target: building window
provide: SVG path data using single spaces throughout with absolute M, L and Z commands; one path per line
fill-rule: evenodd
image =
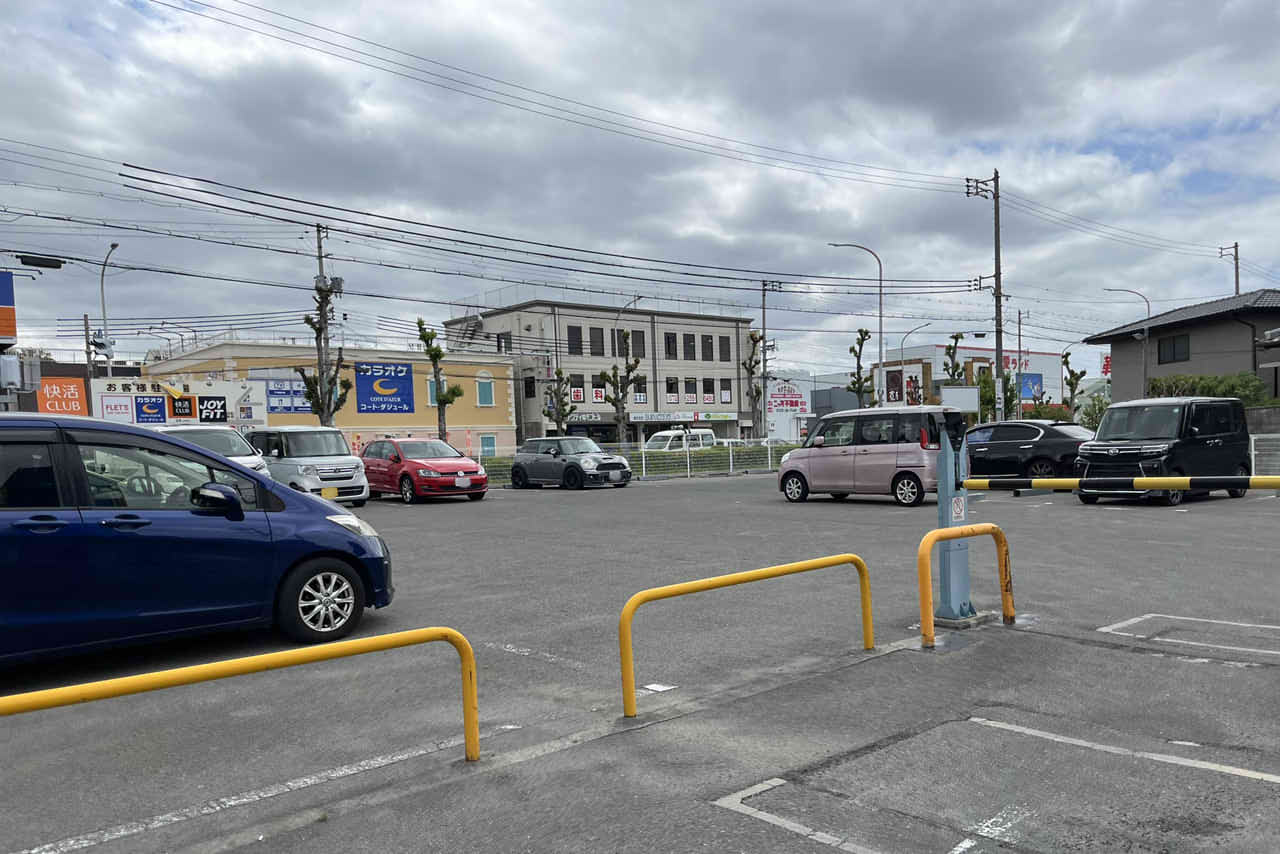
M 683 358 L 687 361 L 693 361 L 697 359 L 696 350 L 696 336 L 693 334 L 683 334 Z
M 668 360 L 674 360 L 678 359 L 677 335 L 674 333 L 664 333 L 664 346 L 665 358 Z
M 497 353 L 512 353 L 512 334 L 511 332 L 497 334 L 496 339 Z
M 480 434 L 480 457 L 496 457 L 497 436 L 492 434 Z
M 611 336 L 614 340 L 613 354 L 624 359 L 629 358 L 630 346 L 630 335 L 627 330 L 616 330 L 611 330 Z
M 701 335 L 702 361 L 714 361 L 715 357 L 714 348 L 714 337 L 711 335 Z
M 592 377 L 592 403 L 605 403 L 605 383 L 599 375 Z
M 1159 338 L 1158 343 L 1158 362 L 1161 364 L 1188 361 L 1190 357 L 1189 334 L 1183 334 Z
M 646 354 L 645 349 L 645 331 L 641 329 L 636 329 L 631 332 L 630 339 L 631 351 L 635 358 L 644 358 Z
M 703 387 L 702 392 L 703 392 L 702 401 L 703 404 L 714 404 L 716 400 L 716 382 L 714 378 L 704 378 L 702 382 Z
M 590 355 L 600 357 L 605 356 L 604 339 L 604 329 L 599 327 L 589 327 L 590 347 Z
M 667 377 L 665 383 L 666 388 L 665 395 L 665 402 L 669 404 L 679 404 L 679 380 L 675 377 Z
M 719 402 L 722 404 L 732 404 L 732 380 L 729 378 L 722 378 L 720 381 L 720 397 Z
M 491 407 L 495 405 L 494 396 L 494 382 L 491 375 L 485 371 L 481 371 L 477 376 L 477 406 L 486 407 Z
M 647 404 L 647 379 L 642 376 L 636 378 L 633 387 L 633 402 L 637 404 Z
M 687 404 L 696 404 L 698 400 L 697 378 L 685 378 L 684 383 L 684 402 Z M 694 336 L 688 336 L 691 338 Z
M 567 326 L 567 353 L 570 355 L 582 355 L 583 351 L 582 326 Z
M 731 362 L 731 357 L 730 351 L 731 349 L 731 338 L 728 336 L 719 336 L 719 361 L 724 362 Z
M 571 374 L 569 378 L 570 380 L 570 399 L 572 403 L 580 403 L 585 401 L 584 383 L 585 379 L 584 374 Z
M 532 376 L 524 377 L 524 397 L 527 399 L 532 399 L 536 397 L 536 378 Z
M 428 398 L 430 406 L 437 406 L 436 384 L 434 380 L 428 380 Z

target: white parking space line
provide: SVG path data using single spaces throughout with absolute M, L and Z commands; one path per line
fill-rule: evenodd
M 1228 626 L 1242 628 L 1259 629 L 1280 632 L 1280 626 L 1181 616 L 1154 613 L 1150 613 L 1107 626 L 1101 627 L 1095 631 L 1121 636 L 1158 642 L 1179 644 L 1204 648 L 1211 648 L 1237 652 L 1246 652 L 1267 655 L 1280 655 L 1280 649 L 1246 647 L 1166 637 L 1151 637 L 1142 633 L 1122 631 L 1141 622 L 1151 619 L 1161 619 Z
M 463 738 L 455 737 L 438 743 L 382 755 L 285 781 L 261 788 L 210 800 L 174 811 L 120 824 L 85 834 L 66 838 L 19 851 L 14 854 L 57 854 L 84 849 L 151 831 L 193 819 L 214 814 L 231 808 L 243 806 L 431 754 L 463 745 Z M 516 724 L 499 726 L 485 733 L 484 737 L 522 728 Z
M 582 663 L 553 654 L 519 646 L 509 643 L 484 642 L 483 647 L 490 649 L 524 657 L 533 657 L 546 662 L 563 666 L 576 670 L 583 670 L 587 666 Z
M 969 722 L 992 728 L 1003 730 L 1054 742 L 1121 756 L 1140 758 L 1161 763 L 1210 771 L 1280 785 L 1280 775 L 1173 755 L 1134 750 L 1112 745 L 1108 745 L 999 721 L 977 717 L 969 717 Z
M 781 817 L 774 814 L 745 805 L 742 801 L 785 784 L 786 780 L 773 778 L 721 798 L 712 803 L 717 806 L 752 817 L 809 839 L 852 854 L 879 854 L 879 852 L 847 841 L 840 837 L 810 828 L 802 824 Z

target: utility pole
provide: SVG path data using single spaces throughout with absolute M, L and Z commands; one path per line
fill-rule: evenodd
M 316 248 L 318 268 L 318 274 L 315 281 L 315 288 L 317 292 L 318 325 L 317 334 L 317 395 L 322 402 L 322 410 L 318 413 L 322 425 L 327 426 L 325 415 L 331 395 L 328 385 L 329 343 L 329 302 L 330 290 L 324 270 L 322 241 L 323 227 L 317 223 L 315 227 L 316 231 Z
M 767 421 L 766 417 L 767 403 L 768 372 L 767 368 L 768 362 L 767 315 L 767 292 L 769 284 L 766 280 L 761 282 L 762 287 L 761 360 L 762 368 L 759 425 L 757 432 L 763 439 L 768 437 Z
M 1240 294 L 1239 269 L 1239 245 L 1238 240 L 1229 247 L 1219 247 L 1220 258 L 1227 257 L 1228 252 L 1233 257 L 1234 265 L 1235 296 Z
M 1015 399 L 1018 401 L 1015 409 L 1015 418 L 1020 418 L 1022 415 L 1022 385 L 1021 381 L 1022 371 L 1022 322 L 1023 312 L 1020 308 L 1017 313 L 1017 359 L 1015 389 Z
M 332 313 L 332 298 L 342 293 L 343 281 L 341 277 L 326 277 L 324 271 L 322 238 L 327 229 L 317 223 L 316 236 L 318 274 L 315 278 L 315 294 L 316 316 L 306 315 L 303 321 L 314 331 L 317 356 L 317 370 L 314 378 L 307 376 L 305 369 L 296 366 L 295 370 L 307 384 L 313 408 L 322 426 L 332 427 L 333 415 L 342 405 L 351 386 L 350 380 L 340 378 L 342 363 L 342 347 L 339 348 L 337 364 L 331 367 L 330 352 L 329 327 Z
M 767 411 L 768 383 L 769 379 L 768 368 L 768 352 L 772 348 L 767 335 L 767 293 L 770 289 L 778 291 L 782 288 L 779 282 L 771 282 L 766 280 L 761 282 L 762 288 L 761 358 L 760 428 L 759 433 L 762 438 L 768 438 Z
M 92 379 L 93 371 L 92 372 L 93 365 L 91 344 L 90 339 L 89 316 L 86 312 L 83 316 L 83 324 L 84 342 L 86 361 L 86 377 L 87 381 Z
M 1003 420 L 1004 405 L 1003 384 L 1003 301 L 1001 264 L 999 175 L 998 170 L 993 170 L 993 178 L 981 180 L 966 178 L 966 196 L 975 196 L 992 199 L 994 214 L 994 283 L 995 305 L 995 377 L 996 421 Z

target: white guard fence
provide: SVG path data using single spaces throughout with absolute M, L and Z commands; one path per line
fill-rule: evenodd
M 654 451 L 636 443 L 599 445 L 603 451 L 626 457 L 633 472 L 633 478 L 689 477 L 754 473 L 775 471 L 783 454 L 798 446 L 793 444 L 764 443 L 756 440 L 741 444 L 685 449 L 674 451 Z M 509 484 L 514 449 L 500 448 L 499 455 L 480 457 L 489 475 L 491 484 L 497 486 Z
M 1251 474 L 1258 476 L 1271 476 L 1280 475 L 1280 434 L 1260 434 L 1251 436 Z

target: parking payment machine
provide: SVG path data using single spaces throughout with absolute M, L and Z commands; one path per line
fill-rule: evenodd
M 955 413 L 946 413 L 946 431 L 949 442 L 943 445 L 939 456 L 938 475 L 938 528 L 968 524 L 968 494 L 960 485 L 968 473 L 967 449 L 965 439 L 965 422 L 962 415 Z M 978 621 L 978 616 L 970 600 L 969 550 L 967 540 L 953 540 L 940 542 L 937 547 L 939 551 L 935 563 L 939 568 L 940 595 L 935 612 L 935 621 L 953 621 L 956 626 L 970 625 Z

